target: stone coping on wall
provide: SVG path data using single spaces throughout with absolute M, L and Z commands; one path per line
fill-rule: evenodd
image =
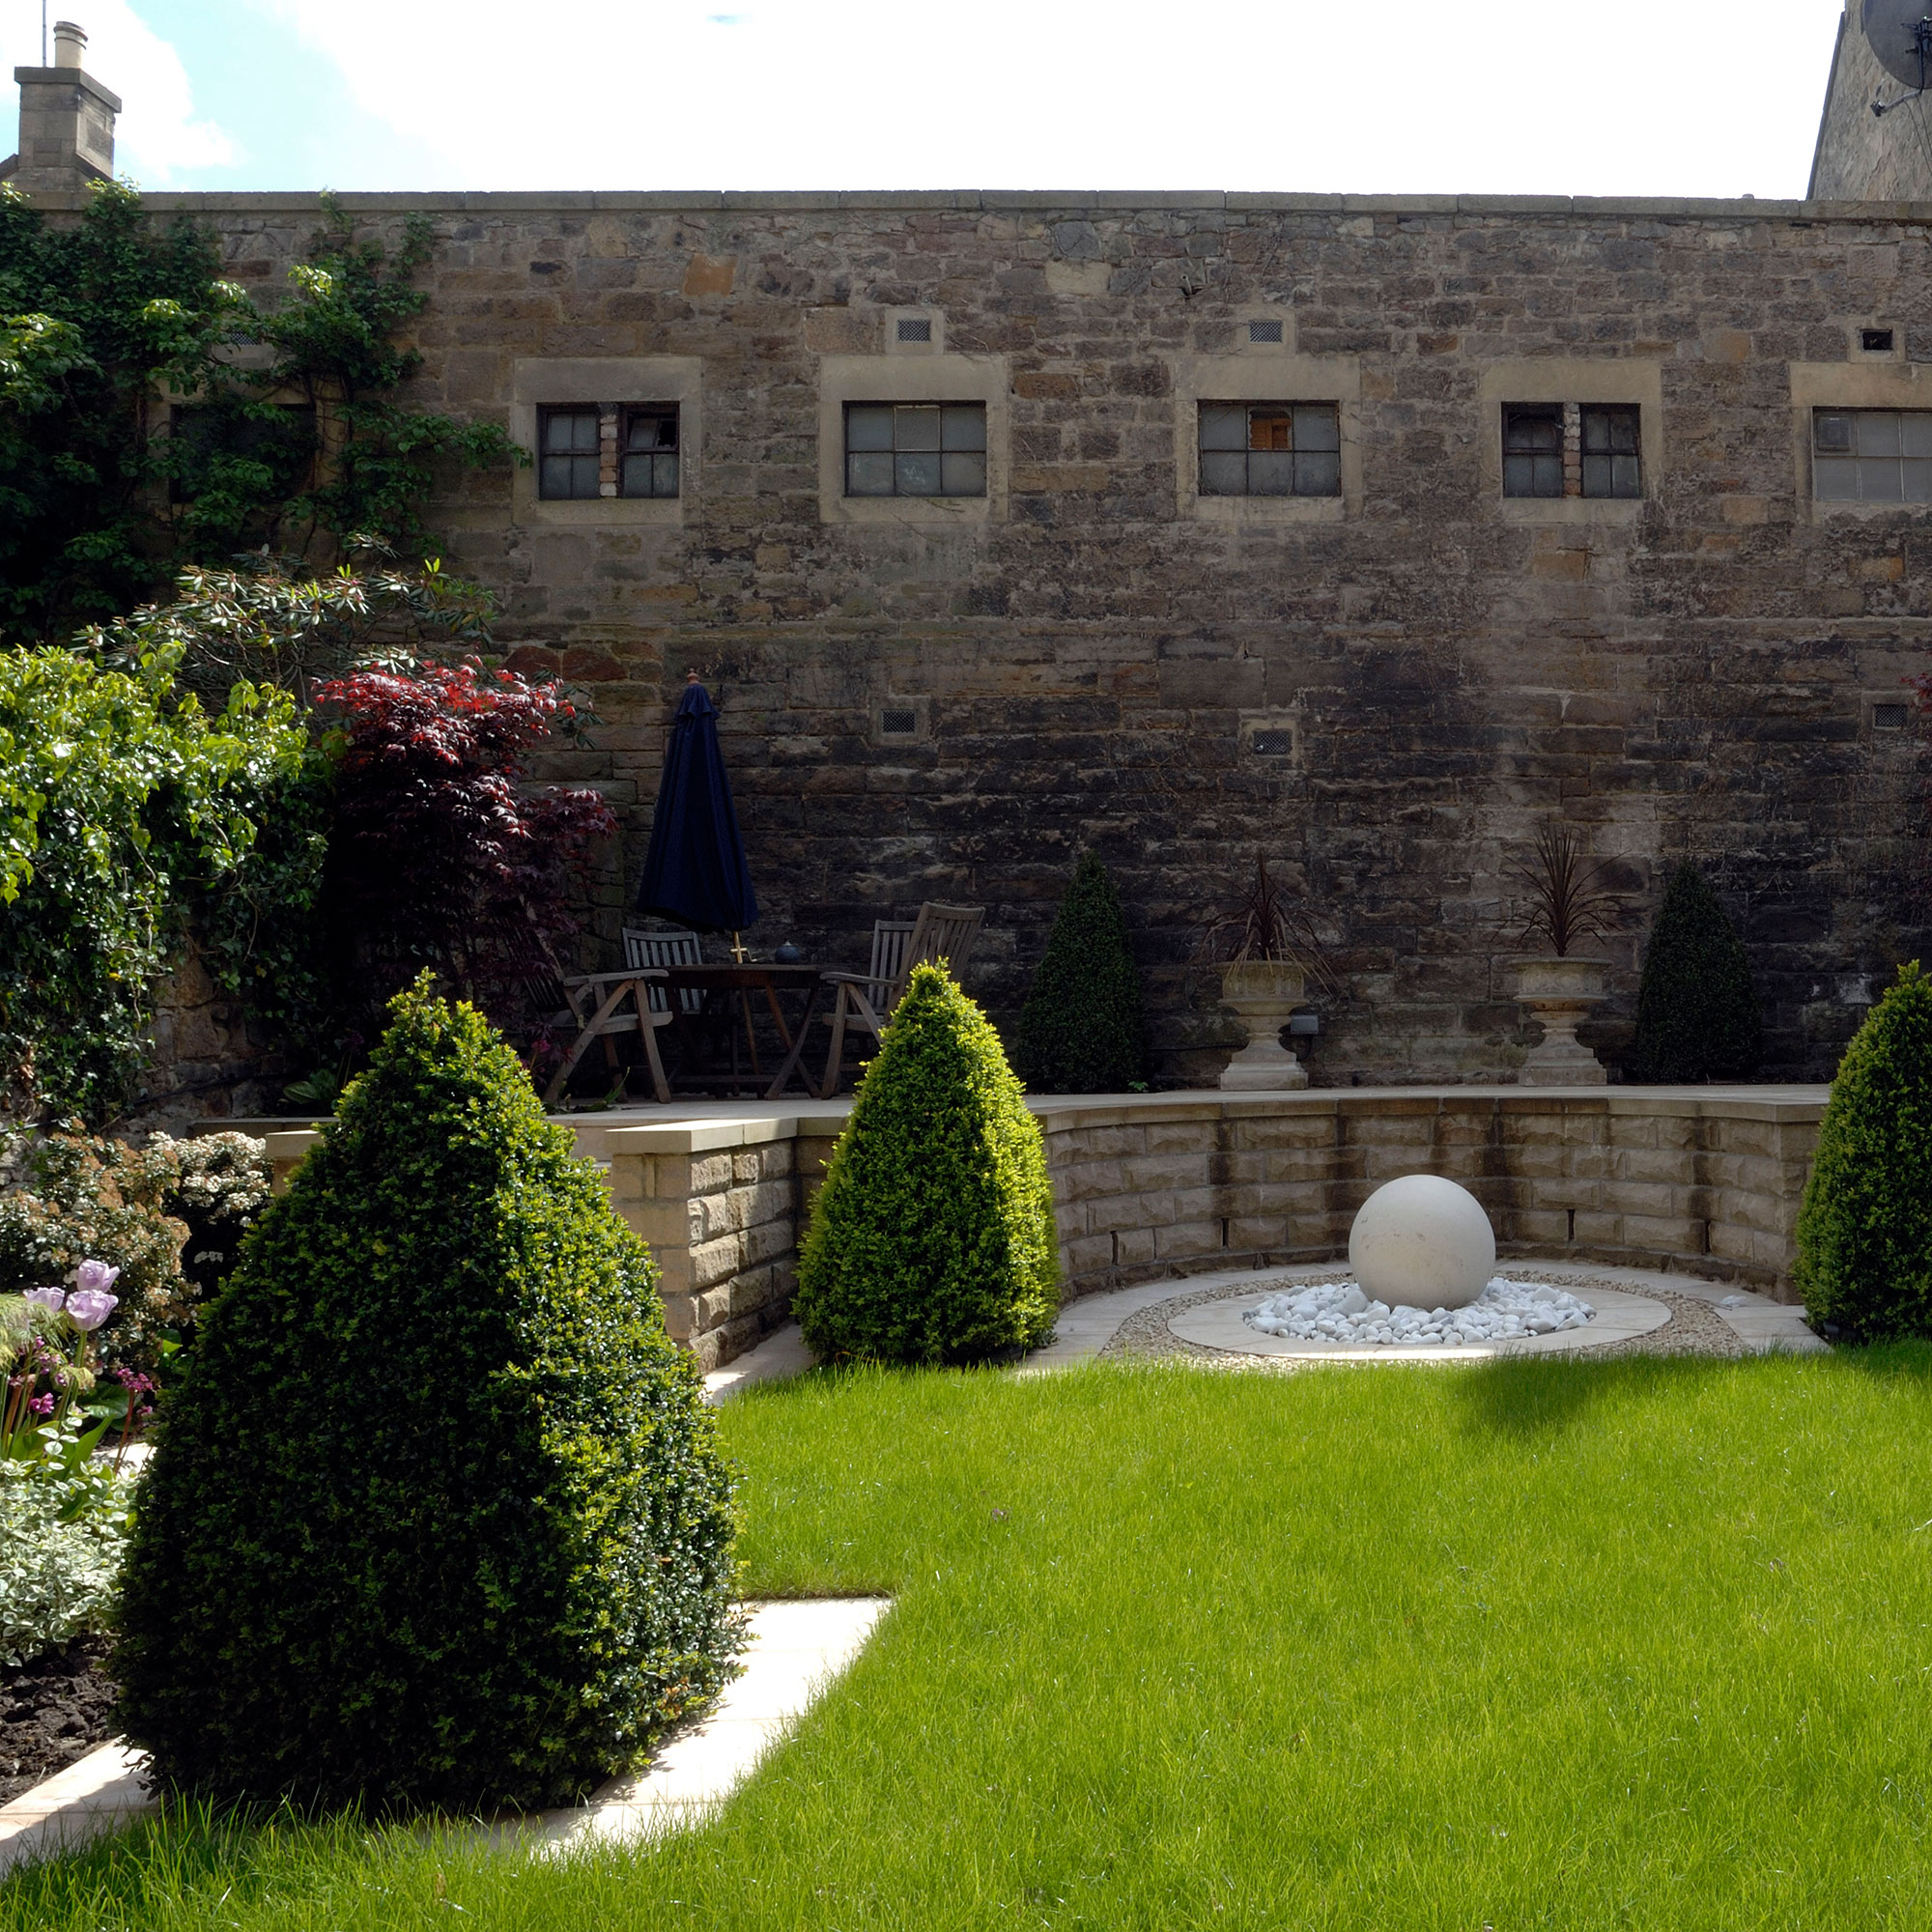
M 1038 211 L 1081 215 L 1150 212 L 1472 217 L 1686 218 L 1731 222 L 1772 220 L 1877 222 L 1932 220 L 1932 203 L 1882 201 L 1844 202 L 1719 197 L 1606 197 L 1546 195 L 1277 193 L 1203 190 L 1100 190 L 1071 188 L 1012 190 L 450 190 L 341 192 L 330 203 L 354 213 L 803 213 L 848 210 L 943 211 L 966 213 Z M 156 213 L 320 214 L 325 207 L 320 191 L 145 191 L 143 202 Z M 33 197 L 37 206 L 52 212 L 81 212 L 90 201 L 83 191 L 42 191 Z

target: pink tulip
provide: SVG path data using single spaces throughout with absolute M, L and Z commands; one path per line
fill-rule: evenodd
M 104 1293 L 112 1288 L 122 1270 L 98 1260 L 88 1259 L 82 1261 L 75 1272 L 76 1285 L 81 1291 Z
M 39 1305 L 53 1313 L 59 1313 L 65 1300 L 65 1293 L 60 1287 L 39 1287 L 24 1291 L 23 1298 Z
M 82 1332 L 91 1332 L 103 1324 L 118 1304 L 119 1297 L 99 1289 L 82 1288 L 69 1295 L 66 1307 L 68 1317 Z

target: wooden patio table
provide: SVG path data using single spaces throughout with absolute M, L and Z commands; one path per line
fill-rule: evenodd
M 823 986 L 823 967 L 815 964 L 745 961 L 741 963 L 675 965 L 658 969 L 668 991 L 671 1012 L 682 1035 L 688 1024 L 678 993 L 686 989 L 722 996 L 741 1009 L 754 1079 L 760 1075 L 751 1014 L 756 994 L 762 993 L 786 1055 L 762 1097 L 776 1101 L 795 1076 L 801 1077 L 808 1096 L 813 1092 L 809 1077 L 799 1075 L 800 1064 L 810 1035 L 811 1020 Z M 681 1055 L 678 1084 L 702 1087 L 739 1086 L 745 1077 L 737 1072 L 687 1071 L 692 1055 Z M 795 1029 L 788 1025 L 780 1003 L 780 993 L 804 993 L 804 1005 Z

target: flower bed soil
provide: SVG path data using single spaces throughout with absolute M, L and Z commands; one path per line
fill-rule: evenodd
M 115 1688 L 103 1666 L 111 1645 L 106 1637 L 92 1634 L 43 1653 L 20 1666 L 0 1668 L 0 1804 L 11 1802 L 114 1736 Z

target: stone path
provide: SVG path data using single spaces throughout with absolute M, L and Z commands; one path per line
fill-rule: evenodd
M 889 1605 L 883 1598 L 764 1603 L 752 1605 L 752 1642 L 742 1658 L 745 1672 L 723 1691 L 711 1716 L 673 1738 L 644 1775 L 611 1781 L 579 1806 L 499 1821 L 485 1829 L 494 1840 L 543 1847 L 658 1833 L 703 1822 L 857 1656 Z M 0 1809 L 0 1874 L 21 1861 L 53 1855 L 157 1809 L 141 1781 L 143 1755 L 110 1742 Z

